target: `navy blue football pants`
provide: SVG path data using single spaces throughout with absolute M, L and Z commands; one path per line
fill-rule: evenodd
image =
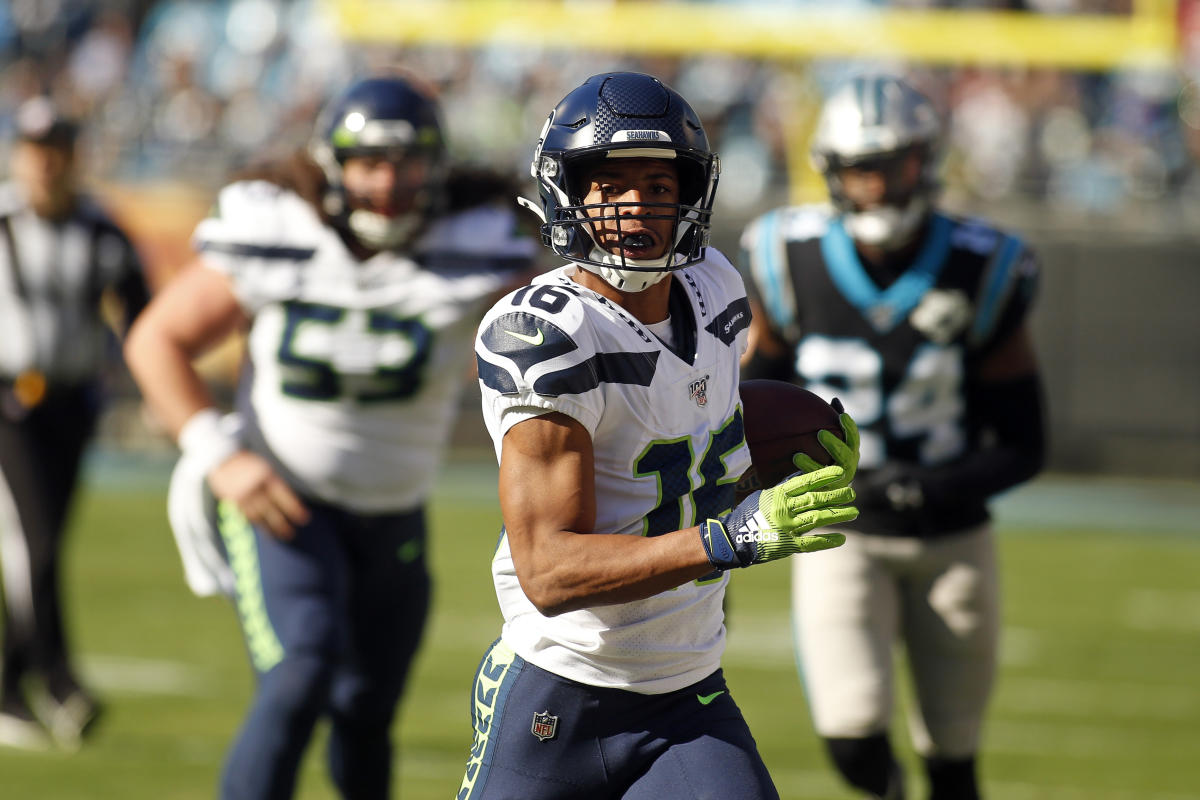
M 474 742 L 457 800 L 664 800 L 675 797 L 696 800 L 778 800 L 778 794 L 759 755 L 755 741 L 719 670 L 691 686 L 668 694 L 646 695 L 618 689 L 593 687 L 569 680 L 528 663 L 499 640 L 486 654 L 476 674 L 471 701 Z
M 333 781 L 346 800 L 384 800 L 388 797 L 392 763 L 391 724 L 427 618 L 431 585 L 426 566 L 424 511 L 375 516 L 360 515 L 310 501 L 311 521 L 285 543 L 252 526 L 228 504 L 220 505 L 221 534 L 237 581 L 236 601 L 257 682 L 252 706 L 229 753 L 221 784 L 222 800 L 285 800 L 292 797 L 299 763 L 318 719 L 327 714 L 330 722 L 329 764 Z

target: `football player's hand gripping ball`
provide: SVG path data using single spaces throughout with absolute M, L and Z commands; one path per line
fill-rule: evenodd
M 859 460 L 859 434 L 856 424 L 849 414 L 845 412 L 840 400 L 834 398 L 831 404 L 838 413 L 838 417 L 844 436 L 840 440 L 832 431 L 824 430 L 818 431 L 818 440 L 831 457 L 833 464 L 842 468 L 845 473 L 843 485 L 849 485 L 855 477 Z M 796 453 L 792 460 L 796 468 L 806 473 L 816 472 L 823 467 L 806 453 Z
M 809 533 L 815 528 L 852 521 L 860 512 L 851 505 L 854 495 L 843 467 L 835 465 L 804 473 L 796 473 L 773 487 L 752 493 L 730 512 L 716 519 L 709 519 L 700 525 L 700 535 L 709 561 L 720 570 L 768 562 L 797 553 L 813 552 L 839 546 L 846 540 L 843 534 L 826 532 Z

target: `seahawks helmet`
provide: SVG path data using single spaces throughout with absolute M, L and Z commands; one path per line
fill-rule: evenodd
M 329 188 L 323 200 L 324 211 L 337 223 L 344 226 L 363 244 L 374 249 L 390 249 L 406 244 L 438 203 L 444 168 L 445 145 L 436 102 L 404 78 L 388 76 L 363 79 L 352 84 L 328 102 L 318 117 L 308 151 L 325 173 Z M 429 165 L 424 182 L 417 187 L 397 185 L 397 191 L 414 193 L 409 210 L 389 216 L 356 205 L 343 183 L 343 169 L 346 159 L 357 156 L 381 156 L 397 162 L 423 158 Z
M 824 175 L 832 202 L 841 213 L 846 230 L 856 241 L 894 250 L 908 243 L 931 211 L 933 199 L 940 187 L 937 173 L 940 159 L 941 122 L 930 100 L 900 78 L 880 74 L 855 77 L 831 95 L 821 110 L 810 154 L 815 167 Z M 921 175 L 915 187 L 897 187 L 890 180 L 881 207 L 858 211 L 843 191 L 839 171 L 849 166 L 882 171 L 886 180 L 914 151 L 921 159 Z
M 627 291 L 641 291 L 663 279 L 669 272 L 701 261 L 709 241 L 712 209 L 720 163 L 712 151 L 698 116 L 681 95 L 650 75 L 617 71 L 592 76 L 558 103 L 545 122 L 530 168 L 538 184 L 540 203 L 520 197 L 519 202 L 542 218 L 542 239 L 555 253 L 594 272 L 616 288 Z M 587 170 L 599 159 L 636 158 L 670 159 L 678 168 L 680 190 L 679 203 L 621 202 L 585 204 Z M 642 219 L 670 219 L 674 223 L 667 252 L 658 259 L 635 259 L 608 252 L 593 237 L 591 223 L 605 221 L 620 223 L 622 209 L 633 206 L 650 210 Z

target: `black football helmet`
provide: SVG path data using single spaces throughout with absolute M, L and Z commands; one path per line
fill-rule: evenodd
M 323 202 L 325 212 L 338 224 L 344 225 L 361 243 L 373 249 L 390 249 L 406 244 L 440 202 L 445 169 L 445 145 L 437 102 L 402 76 L 364 78 L 352 84 L 328 102 L 318 117 L 308 151 L 326 174 L 329 187 Z M 399 162 L 418 158 L 428 161 L 427 179 L 419 186 L 398 186 L 398 191 L 415 192 L 410 210 L 390 217 L 358 206 L 343 185 L 343 166 L 348 158 L 357 156 L 380 156 Z
M 939 177 L 942 137 L 941 121 L 931 101 L 911 85 L 893 74 L 860 74 L 848 81 L 832 94 L 824 104 L 812 142 L 811 155 L 814 166 L 824 175 L 832 202 L 840 213 L 847 230 L 855 240 L 889 249 L 900 247 L 907 243 L 932 211 L 933 200 L 940 189 Z M 884 174 L 889 186 L 882 207 L 859 211 L 843 192 L 839 172 L 848 167 L 877 170 Z M 921 173 L 917 184 L 901 192 L 894 189 L 896 182 L 891 177 L 913 152 L 921 159 Z
M 565 97 L 550 114 L 544 126 L 530 168 L 538 183 L 540 203 L 520 197 L 520 203 L 542 217 L 542 241 L 559 255 L 583 266 L 619 289 L 638 292 L 661 280 L 669 272 L 701 261 L 709 241 L 712 209 L 719 172 L 719 160 L 712 151 L 698 116 L 683 97 L 651 75 L 616 71 L 592 76 Z M 607 252 L 594 240 L 589 222 L 619 219 L 620 209 L 633 203 L 583 204 L 587 188 L 582 178 L 586 166 L 601 158 L 655 158 L 671 160 L 677 165 L 681 189 L 679 203 L 640 202 L 638 206 L 652 209 L 649 217 L 674 220 L 670 249 L 661 259 L 633 259 Z M 603 209 L 604 217 L 588 217 L 588 210 Z

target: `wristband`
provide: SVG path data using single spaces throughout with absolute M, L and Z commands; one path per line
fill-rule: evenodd
M 700 526 L 700 535 L 705 551 L 710 563 L 719 570 L 743 567 L 749 565 L 749 560 L 744 563 L 733 543 L 724 525 L 719 519 L 706 519 Z
M 206 407 L 194 413 L 182 426 L 177 440 L 184 457 L 188 458 L 206 476 L 214 469 L 222 464 L 242 448 L 237 436 L 222 426 L 222 415 L 214 407 Z

